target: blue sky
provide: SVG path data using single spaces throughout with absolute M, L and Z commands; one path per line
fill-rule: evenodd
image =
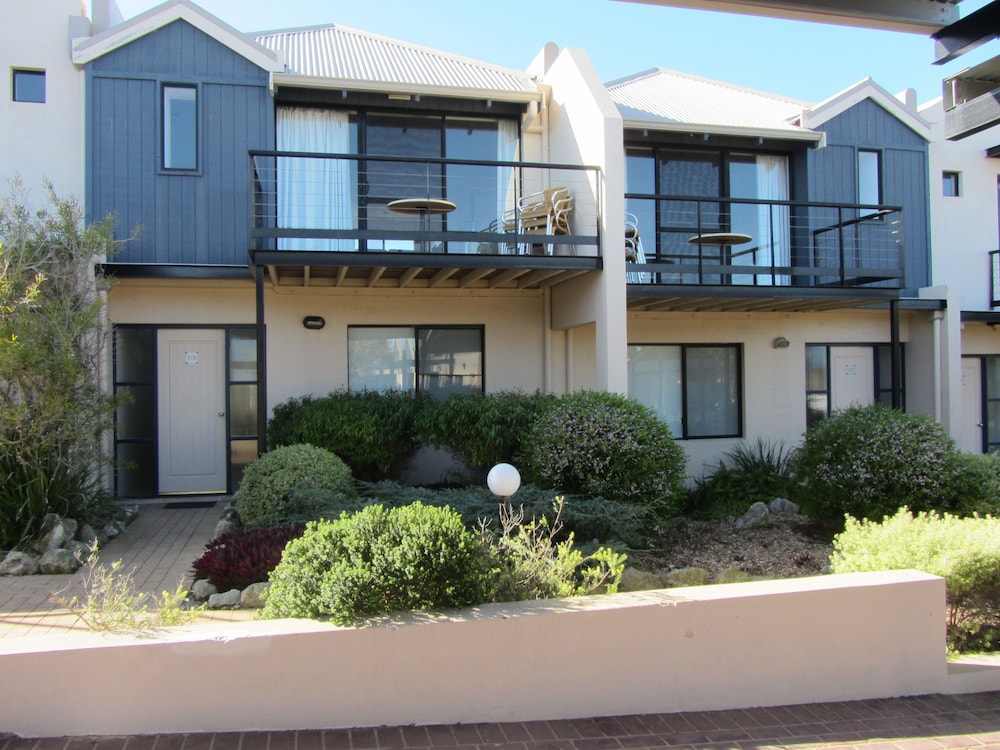
M 990 44 L 945 66 L 932 66 L 933 43 L 927 36 L 653 6 L 610 0 L 439 0 L 423 3 L 399 0 L 194 0 L 198 5 L 243 32 L 333 23 L 360 29 L 513 68 L 524 69 L 546 42 L 585 49 L 601 78 L 607 81 L 659 66 L 817 103 L 868 76 L 893 93 L 913 87 L 921 103 L 941 95 L 941 78 L 998 53 Z M 153 0 L 116 0 L 126 19 L 159 4 Z M 986 0 L 964 0 L 960 7 L 965 16 Z

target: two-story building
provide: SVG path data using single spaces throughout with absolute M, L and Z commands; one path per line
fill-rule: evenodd
M 132 394 L 119 410 L 115 439 L 119 496 L 231 491 L 262 446 L 268 410 L 290 397 L 348 388 L 417 388 L 442 398 L 462 389 L 564 392 L 591 387 L 629 393 L 658 411 L 687 449 L 695 475 L 739 440 L 760 438 L 794 444 L 809 422 L 850 403 L 880 400 L 935 414 L 946 384 L 938 374 L 946 302 L 920 291 L 930 280 L 927 174 L 928 125 L 913 108 L 867 80 L 816 106 L 659 69 L 604 85 L 581 50 L 545 47 L 523 73 L 335 25 L 245 35 L 186 0 L 174 0 L 73 45 L 73 62 L 84 70 L 87 216 L 117 215 L 122 238 L 142 229 L 104 269 L 115 278 L 108 310 L 115 327 L 114 387 Z

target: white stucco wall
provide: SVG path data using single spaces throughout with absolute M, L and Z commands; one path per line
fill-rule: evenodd
M 1000 228 L 998 224 L 998 176 L 1000 172 L 1000 159 L 986 157 L 986 149 L 1000 145 L 1000 126 L 955 142 L 947 141 L 944 136 L 944 112 L 942 102 L 938 99 L 922 107 L 919 114 L 932 123 L 933 139 L 930 144 L 929 161 L 931 213 L 932 271 L 935 284 L 952 286 L 958 288 L 961 310 L 990 311 L 990 274 L 988 252 L 1000 248 Z M 960 197 L 943 197 L 942 171 L 959 172 Z
M 889 344 L 890 323 L 888 310 L 869 311 L 847 310 L 818 313 L 655 313 L 633 312 L 628 315 L 628 343 L 699 344 L 741 344 L 743 357 L 743 399 L 744 439 L 751 442 L 758 437 L 774 442 L 782 441 L 787 449 L 798 445 L 806 425 L 806 391 L 805 344 Z M 688 472 L 693 477 L 701 476 L 706 469 L 714 469 L 723 455 L 742 440 L 735 438 L 680 440 L 689 457 Z M 910 315 L 901 317 L 901 339 L 906 343 L 910 338 Z M 772 342 L 778 335 L 787 338 L 791 344 L 785 349 L 773 349 Z M 914 380 L 923 376 L 919 373 L 913 373 Z
M 16 175 L 20 176 L 31 206 L 42 206 L 45 202 L 44 179 L 51 182 L 58 196 L 83 198 L 83 71 L 72 63 L 70 57 L 70 28 L 88 28 L 80 0 L 32 0 L 28 2 L 11 1 L 0 4 L 0 23 L 7 30 L 0 48 L 0 127 L 0 177 L 4 182 L 0 187 L 5 195 L 9 192 L 7 182 Z M 46 103 L 14 102 L 11 70 L 16 69 L 45 70 Z

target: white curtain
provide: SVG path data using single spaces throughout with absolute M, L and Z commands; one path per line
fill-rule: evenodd
M 284 229 L 356 229 L 357 201 L 356 161 L 347 160 L 294 157 L 277 158 L 278 227 Z M 350 148 L 349 114 L 333 110 L 293 107 L 280 107 L 277 114 L 277 150 L 331 154 L 349 153 Z M 313 250 L 356 250 L 356 240 L 304 239 L 280 239 L 278 249 Z
M 503 231 L 503 217 L 505 212 L 514 208 L 516 197 L 516 191 L 515 187 L 517 176 L 513 167 L 500 167 L 497 171 L 497 231 Z M 517 121 L 502 119 L 498 121 L 497 154 L 496 161 L 512 161 L 517 159 L 517 152 L 519 125 Z
M 681 350 L 679 346 L 669 345 L 653 345 L 649 346 L 629 345 L 627 350 L 628 362 L 628 393 L 630 397 L 651 408 L 669 427 L 674 437 L 681 437 L 683 433 L 682 416 L 683 412 L 682 397 Z
M 756 265 L 788 266 L 791 262 L 790 247 L 790 211 L 787 205 L 760 205 L 758 211 L 759 250 Z M 757 198 L 763 200 L 789 200 L 789 170 L 787 157 L 776 155 L 760 155 L 756 157 L 757 190 Z M 790 285 L 790 276 L 786 274 L 777 274 L 771 282 L 770 276 L 758 276 L 759 281 L 767 280 L 776 285 Z

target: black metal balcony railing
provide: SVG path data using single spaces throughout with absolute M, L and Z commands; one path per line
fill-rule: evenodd
M 530 254 L 600 256 L 599 231 L 600 179 L 596 167 L 515 162 L 268 151 L 250 151 L 252 195 L 251 219 L 252 250 L 503 255 Z M 526 196 L 556 186 L 566 187 L 573 201 L 568 226 L 526 229 L 520 220 L 520 204 Z M 405 212 L 397 201 L 413 198 Z M 434 201 L 422 210 L 419 201 Z
M 627 195 L 627 210 L 638 218 L 643 257 L 627 264 L 628 282 L 676 285 L 865 287 L 898 289 L 903 287 L 904 263 L 901 208 L 895 207 L 741 199 L 696 199 L 687 197 Z
M 1000 250 L 989 251 L 990 265 L 990 301 L 991 308 L 1000 307 Z

